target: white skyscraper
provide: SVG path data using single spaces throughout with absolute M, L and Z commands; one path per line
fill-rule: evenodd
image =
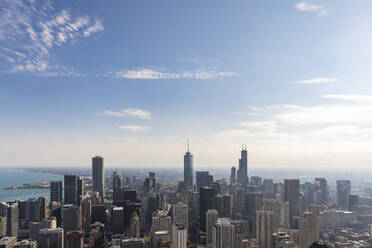
M 229 219 L 225 218 L 218 218 L 216 225 L 215 223 L 213 227 L 212 238 L 212 247 L 215 248 L 220 248 L 235 247 L 235 226 L 231 224 L 230 225 Z

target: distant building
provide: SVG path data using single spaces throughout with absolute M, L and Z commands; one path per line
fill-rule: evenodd
M 338 180 L 337 183 L 337 207 L 340 209 L 345 210 L 349 210 L 349 197 L 351 193 L 351 181 L 347 180 Z
M 184 185 L 186 189 L 192 189 L 193 187 L 193 155 L 190 153 L 189 148 L 189 141 L 188 143 L 188 147 L 187 151 L 184 156 Z
M 103 157 L 97 156 L 96 156 L 92 158 L 92 177 L 93 191 L 98 192 L 102 203 L 104 202 L 104 178 L 104 161 Z
M 207 171 L 196 171 L 196 183 L 197 191 L 200 191 L 200 188 L 203 186 L 207 186 L 213 182 L 213 176 L 208 174 L 210 173 Z
M 62 181 L 51 181 L 50 184 L 50 200 L 51 202 L 55 201 L 56 202 L 61 202 L 62 204 L 63 196 L 63 190 Z
M 231 185 L 235 184 L 236 180 L 236 167 L 233 166 L 231 169 L 230 180 L 230 185 Z
M 180 202 L 181 203 L 174 204 L 173 207 L 173 224 L 177 224 L 182 225 L 187 231 L 188 229 L 188 205 Z
M 316 178 L 315 180 L 315 184 L 318 188 L 317 195 L 316 193 L 317 203 L 321 205 L 326 205 L 328 202 L 328 191 L 327 180 L 324 178 Z
M 248 154 L 246 148 L 242 147 L 241 153 L 241 157 L 239 160 L 239 165 L 237 173 L 237 182 L 243 186 L 245 186 L 244 187 L 248 185 Z
M 284 200 L 285 202 L 289 201 L 289 223 L 291 228 L 295 228 L 296 226 L 295 220 L 294 218 L 295 216 L 299 216 L 300 210 L 300 201 L 299 196 L 300 198 L 299 187 L 299 180 L 297 179 L 285 179 L 284 182 Z
M 206 212 L 210 209 L 216 209 L 217 206 L 216 201 L 215 192 L 213 188 L 207 186 L 203 186 L 200 190 L 200 230 L 204 232 L 206 231 Z
M 70 204 L 77 205 L 78 187 L 77 176 L 75 175 L 65 175 L 64 178 L 64 204 Z
M 112 178 L 113 186 L 113 202 L 115 203 L 120 201 L 123 200 L 121 196 L 122 192 L 121 187 L 121 183 L 122 179 L 120 174 L 119 171 L 114 171 L 113 174 Z
M 18 236 L 19 226 L 19 218 L 18 203 L 16 202 L 14 203 L 8 204 L 7 209 L 7 236 L 12 237 L 16 237 Z
M 73 231 L 80 231 L 82 228 L 81 211 L 80 207 L 79 207 L 72 205 L 64 205 L 63 210 L 63 228 L 65 233 Z
M 124 208 L 122 207 L 113 207 L 111 210 L 111 232 L 114 234 L 124 234 Z

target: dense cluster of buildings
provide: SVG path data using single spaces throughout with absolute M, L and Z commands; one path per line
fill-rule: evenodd
M 344 180 L 337 181 L 336 197 L 329 197 L 329 187 L 325 178 L 316 178 L 314 182 L 300 183 L 299 179 L 286 179 L 280 182 L 255 176 L 248 177 L 248 151 L 243 146 L 237 168 L 232 167 L 229 179 L 216 179 L 206 171 L 194 171 L 193 156 L 188 149 L 184 157 L 184 180 L 177 183 L 158 183 L 154 172 L 150 172 L 147 178 L 122 177 L 118 170 L 108 177 L 104 175 L 104 158 L 97 156 L 92 159 L 92 177 L 90 181 L 77 175 L 64 175 L 64 181 L 53 181 L 50 185 L 50 202 L 44 197 L 0 203 L 0 248 L 22 247 L 59 248 L 107 247 L 120 248 L 178 248 L 195 247 L 222 248 L 298 248 L 321 247 L 369 247 L 372 228 L 372 201 L 368 195 L 370 191 L 366 190 L 367 198 L 351 194 L 351 182 Z

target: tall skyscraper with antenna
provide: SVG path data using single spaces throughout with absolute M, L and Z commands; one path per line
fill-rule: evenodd
M 237 173 L 237 182 L 242 185 L 245 186 L 247 186 L 248 182 L 248 175 L 247 171 L 248 163 L 248 157 L 246 145 L 245 143 L 245 147 L 243 143 L 242 144 L 241 157 L 239 160 L 239 167 Z
M 187 147 L 187 151 L 184 156 L 184 183 L 185 189 L 192 189 L 193 187 L 193 156 L 190 152 L 189 145 L 189 138 L 188 140 Z

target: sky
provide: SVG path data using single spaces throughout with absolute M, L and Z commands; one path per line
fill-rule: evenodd
M 106 167 L 182 167 L 188 136 L 196 167 L 226 168 L 237 165 L 242 142 L 247 144 L 250 168 L 322 168 L 333 169 L 350 168 L 367 169 L 372 163 L 371 149 L 372 145 L 372 29 L 372 2 L 368 0 L 349 1 L 345 0 L 233 0 L 186 0 L 131 1 L 127 0 L 54 0 L 1 0 L 0 8 L 0 166 L 66 166 L 83 167 L 90 166 L 92 156 L 104 155 Z

